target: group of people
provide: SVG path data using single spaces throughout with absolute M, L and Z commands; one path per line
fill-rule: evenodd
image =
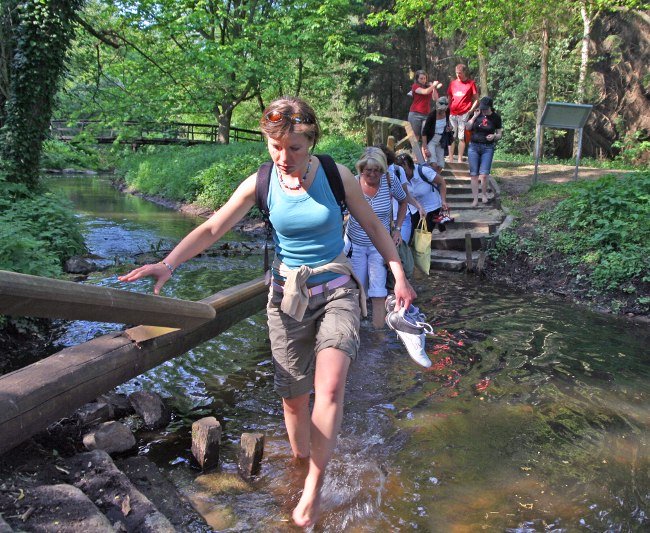
M 402 242 L 410 243 L 414 230 L 418 225 L 421 217 L 426 217 L 427 228 L 432 228 L 436 225 L 442 209 L 447 209 L 446 196 L 446 184 L 443 177 L 428 165 L 415 164 L 411 156 L 405 153 L 397 156 L 386 146 L 368 147 L 356 163 L 357 178 L 365 200 L 390 235 L 396 247 Z M 364 288 L 372 304 L 373 327 L 378 328 L 383 326 L 385 318 L 385 300 L 388 294 L 387 283 L 387 271 L 383 257 L 364 230 L 362 223 L 352 213 L 346 225 L 345 235 L 349 244 L 349 254 L 353 269 Z M 441 231 L 445 230 L 444 224 L 437 224 Z
M 492 97 L 486 96 L 479 99 L 479 93 L 475 83 L 469 76 L 469 71 L 466 65 L 458 64 L 455 69 L 456 78 L 450 82 L 445 96 L 439 96 L 438 91 L 443 85 L 437 81 L 429 82 L 426 72 L 420 70 L 415 73 L 414 82 L 409 93 L 413 99 L 408 116 L 408 120 L 421 146 L 423 157 L 439 172 L 445 165 L 445 154 L 448 153 L 449 162 L 453 162 L 457 142 L 458 144 L 458 162 L 462 161 L 466 149 L 469 164 L 474 207 L 478 206 L 480 189 L 482 202 L 487 204 L 487 178 L 490 173 L 496 141 L 503 136 L 502 118 L 495 111 Z M 469 146 L 466 148 L 466 131 L 470 136 Z

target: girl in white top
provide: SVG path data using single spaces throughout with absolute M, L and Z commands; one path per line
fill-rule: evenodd
M 430 167 L 423 165 L 415 165 L 410 155 L 406 154 L 401 154 L 397 159 L 397 163 L 405 170 L 408 182 L 407 186 L 410 193 L 421 205 L 426 214 L 427 227 L 430 231 L 435 225 L 435 219 L 440 213 L 441 209 L 447 209 L 446 196 L 446 184 L 443 177 Z M 411 214 L 412 227 L 416 228 L 419 222 L 421 216 L 419 212 Z M 438 228 L 444 232 L 444 226 Z

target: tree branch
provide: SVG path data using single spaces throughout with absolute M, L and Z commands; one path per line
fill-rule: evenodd
M 120 49 L 120 44 L 117 42 L 110 39 L 108 33 L 104 31 L 99 31 L 94 28 L 86 21 L 79 16 L 75 14 L 74 19 L 77 23 L 83 27 L 89 34 L 93 36 L 99 40 L 103 43 L 116 49 Z

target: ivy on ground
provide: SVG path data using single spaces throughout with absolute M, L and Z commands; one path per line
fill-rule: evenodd
M 618 177 L 611 175 L 592 181 L 581 181 L 567 184 L 547 185 L 531 189 L 528 195 L 533 197 L 560 198 L 554 208 L 538 216 L 535 230 L 524 238 L 520 237 L 514 229 L 503 233 L 492 252 L 494 258 L 510 253 L 523 254 L 542 262 L 545 257 L 561 257 L 565 265 L 578 276 L 586 276 L 594 292 L 619 291 L 636 295 L 638 304 L 647 308 L 650 300 L 646 294 L 650 281 L 650 172 L 641 172 Z

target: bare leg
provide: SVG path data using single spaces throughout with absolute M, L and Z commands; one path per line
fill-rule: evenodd
M 464 154 L 466 146 L 466 143 L 463 141 L 465 140 L 459 140 L 458 157 L 458 161 L 459 163 L 462 162 L 462 158 Z
M 450 163 L 453 162 L 454 153 L 455 151 L 456 143 L 455 141 L 451 143 L 448 148 L 448 153 L 449 159 L 448 159 Z
M 308 458 L 310 453 L 310 421 L 309 402 L 310 394 L 307 393 L 297 397 L 289 399 L 283 398 L 284 417 L 290 443 L 294 458 L 299 459 Z
M 309 527 L 317 522 L 320 512 L 320 493 L 324 478 L 326 467 L 334 450 L 343 412 L 343 403 L 347 373 L 350 362 L 349 357 L 343 352 L 334 348 L 327 348 L 317 354 L 314 384 L 315 393 L 314 406 L 311 419 L 311 451 L 309 469 L 300 500 L 293 512 L 293 520 L 299 527 Z
M 479 178 L 481 182 L 482 186 L 482 203 L 486 203 L 488 202 L 487 189 L 487 175 L 480 175 Z
M 371 297 L 372 306 L 373 322 L 373 326 L 375 329 L 379 329 L 383 328 L 385 321 L 385 317 L 386 313 L 385 308 L 385 297 Z
M 477 207 L 478 203 L 479 180 L 479 176 L 472 176 L 470 177 L 471 181 L 471 186 L 473 198 L 472 207 Z

